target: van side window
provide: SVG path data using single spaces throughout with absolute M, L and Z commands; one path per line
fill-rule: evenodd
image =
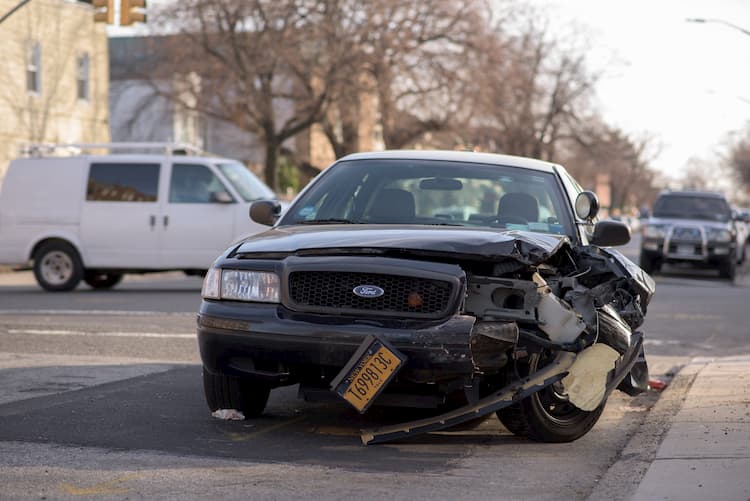
M 156 202 L 157 198 L 160 164 L 112 163 L 92 163 L 90 167 L 86 200 L 91 201 L 137 202 Z
M 213 195 L 218 192 L 227 192 L 226 188 L 214 173 L 207 167 L 203 165 L 189 164 L 174 164 L 172 168 L 172 172 L 170 184 L 169 203 L 210 203 L 214 202 Z

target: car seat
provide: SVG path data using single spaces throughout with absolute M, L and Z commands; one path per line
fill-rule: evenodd
M 539 210 L 538 203 L 535 197 L 526 193 L 518 192 L 511 192 L 502 196 L 498 204 L 498 221 L 501 222 L 516 224 L 526 224 L 529 222 L 537 222 L 539 217 Z
M 400 189 L 383 189 L 377 193 L 373 201 L 369 210 L 369 220 L 376 223 L 413 223 L 415 218 L 415 203 L 414 196 L 410 192 Z

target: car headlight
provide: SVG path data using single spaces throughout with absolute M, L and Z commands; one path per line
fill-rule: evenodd
M 648 225 L 643 228 L 643 236 L 646 238 L 650 238 L 655 239 L 664 238 L 666 233 L 666 227 L 658 225 Z
M 730 231 L 726 229 L 718 228 L 706 228 L 706 236 L 709 241 L 722 242 L 726 243 L 732 241 L 732 235 Z
M 257 302 L 279 303 L 280 295 L 280 285 L 279 277 L 275 273 L 214 268 L 208 271 L 203 283 L 202 297 L 206 299 L 220 299 Z

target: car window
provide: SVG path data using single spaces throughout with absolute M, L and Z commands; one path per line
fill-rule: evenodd
M 727 202 L 721 198 L 690 196 L 671 195 L 658 198 L 654 205 L 653 216 L 659 218 L 670 218 L 706 220 L 726 222 L 731 219 L 731 211 Z
M 330 168 L 291 208 L 280 224 L 301 224 L 326 221 L 377 224 L 410 224 L 479 226 L 572 235 L 573 231 L 566 206 L 567 200 L 554 174 L 530 169 L 463 162 L 433 161 L 361 160 L 342 162 Z
M 172 173 L 170 182 L 169 203 L 213 203 L 212 194 L 227 190 L 216 175 L 207 166 L 196 164 L 174 164 L 172 168 Z
M 86 200 L 91 201 L 130 202 L 153 202 L 157 200 L 160 164 L 115 163 L 91 163 L 89 174 Z

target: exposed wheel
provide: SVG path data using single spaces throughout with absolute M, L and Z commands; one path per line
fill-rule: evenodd
M 721 262 L 719 268 L 719 276 L 722 278 L 727 278 L 731 280 L 734 280 L 736 273 L 736 269 L 737 263 L 733 256 L 729 256 L 729 257 Z
M 34 264 L 33 269 L 35 278 L 41 287 L 48 291 L 68 291 L 73 289 L 80 283 L 84 273 L 80 257 L 74 247 L 66 242 L 57 240 L 53 240 L 42 244 L 33 255 Z
M 119 273 L 113 273 L 99 272 L 95 270 L 86 270 L 83 279 L 88 285 L 95 289 L 103 289 L 110 288 L 119 283 L 122 279 L 123 275 Z
M 536 441 L 557 443 L 574 441 L 584 435 L 596 424 L 604 409 L 606 401 L 601 404 L 594 411 L 584 411 L 576 407 L 569 402 L 561 383 L 556 383 L 530 396 L 513 406 L 498 411 L 497 415 L 503 425 L 515 435 L 524 436 Z M 539 354 L 532 354 L 529 362 L 521 371 L 531 374 L 551 361 L 553 357 L 546 351 Z
M 207 404 L 212 412 L 221 409 L 233 409 L 241 411 L 247 418 L 261 415 L 267 403 L 271 391 L 268 387 L 255 382 L 235 377 L 209 373 L 204 367 L 203 372 L 204 391 Z
M 639 265 L 644 271 L 650 275 L 652 275 L 658 272 L 660 268 L 656 258 L 650 257 L 643 252 L 641 252 L 639 261 Z

